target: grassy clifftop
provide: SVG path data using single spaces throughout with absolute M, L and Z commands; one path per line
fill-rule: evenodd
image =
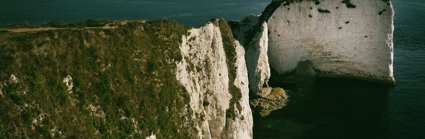
M 102 28 L 94 29 L 65 29 L 15 33 L 6 31 L 0 31 L 0 136 L 11 138 L 36 137 L 107 138 L 145 137 L 155 133 L 158 138 L 191 138 L 195 130 L 186 119 L 183 112 L 188 110 L 185 105 L 189 100 L 186 91 L 175 78 L 176 61 L 182 60 L 179 48 L 182 36 L 189 28 L 172 21 L 148 21 L 146 22 L 132 22 L 118 25 L 114 28 L 106 29 Z

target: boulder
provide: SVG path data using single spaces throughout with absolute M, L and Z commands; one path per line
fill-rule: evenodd
M 270 112 L 281 109 L 286 106 L 286 105 L 288 101 L 288 97 L 285 90 L 282 88 L 276 87 L 278 88 L 273 88 L 267 87 L 269 88 L 263 88 L 261 89 L 261 93 L 258 93 L 258 98 L 253 99 L 250 103 L 254 113 L 258 113 L 261 117 L 265 117 L 269 115 L 271 113 Z

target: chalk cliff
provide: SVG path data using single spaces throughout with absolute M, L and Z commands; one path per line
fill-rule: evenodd
M 252 138 L 253 121 L 249 105 L 248 90 L 248 79 L 243 47 L 233 38 L 227 23 L 222 20 L 214 20 L 199 28 L 195 29 L 170 21 L 129 21 L 94 24 L 79 24 L 60 27 L 43 26 L 39 27 L 16 27 L 1 29 L 0 34 L 0 111 L 0 136 L 9 138 L 44 137 L 60 138 L 65 137 L 88 138 L 241 138 Z
M 322 1 L 318 0 L 277 0 L 272 2 L 264 12 L 259 21 L 258 26 L 263 22 L 267 22 L 269 35 L 269 49 L 268 54 L 271 68 L 279 74 L 284 75 L 293 73 L 297 68 L 298 63 L 305 62 L 311 63 L 318 76 L 323 77 L 330 77 L 353 78 L 379 82 L 390 84 L 395 84 L 393 73 L 393 24 L 394 12 L 390 1 L 386 0 L 326 0 Z
M 274 0 L 260 16 L 251 15 L 241 22 L 230 22 L 232 30 L 224 20 L 212 20 L 200 28 L 192 28 L 170 21 L 153 21 L 91 22 L 65 25 L 48 25 L 36 27 L 0 27 L 0 136 L 8 138 L 189 138 L 252 138 L 253 117 L 249 104 L 249 92 L 260 97 L 251 102 L 266 115 L 276 109 L 285 107 L 288 97 L 284 89 L 267 87 L 272 70 L 281 75 L 312 73 L 322 77 L 332 77 L 353 78 L 394 84 L 393 67 L 393 22 L 394 14 L 390 0 Z
M 250 93 L 253 95 L 259 93 L 262 87 L 268 87 L 268 81 L 271 75 L 270 67 L 269 63 L 268 54 L 268 27 L 266 22 L 262 22 L 262 24 L 259 24 L 258 23 L 260 15 L 250 15 L 240 21 L 233 21 L 229 22 L 232 28 L 232 32 L 235 37 L 239 42 L 245 46 L 246 50 L 246 54 L 245 54 L 248 71 Z M 255 32 L 251 37 L 249 39 L 251 32 Z M 256 28 L 257 23 L 260 27 Z
M 193 111 L 193 118 L 197 115 L 201 115 L 202 119 L 192 119 L 198 121 L 195 126 L 198 130 L 198 136 L 205 138 L 252 138 L 252 129 L 253 123 L 251 111 L 249 104 L 249 96 L 247 71 L 245 59 L 245 51 L 241 44 L 232 37 L 230 29 L 224 20 L 215 20 L 198 29 L 193 29 L 189 30 L 189 35 L 183 37 L 183 42 L 180 48 L 182 53 L 183 59 L 177 66 L 177 79 L 184 85 L 190 96 L 190 106 Z

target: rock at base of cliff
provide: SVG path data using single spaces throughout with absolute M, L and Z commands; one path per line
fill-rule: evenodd
M 261 117 L 265 117 L 269 115 L 271 113 L 270 112 L 281 109 L 286 106 L 286 105 L 288 101 L 288 97 L 286 91 L 282 88 L 278 88 L 280 87 L 274 88 L 269 87 L 265 88 L 262 88 L 260 92 L 257 94 L 258 98 L 251 100 L 250 104 L 255 113 L 259 113 Z

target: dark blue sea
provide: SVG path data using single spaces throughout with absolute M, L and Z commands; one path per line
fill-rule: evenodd
M 0 24 L 19 24 L 23 23 L 38 24 L 47 23 L 51 21 L 76 22 L 87 19 L 100 19 L 123 20 L 158 19 L 173 19 L 185 24 L 199 26 L 205 23 L 212 18 L 223 18 L 231 20 L 239 20 L 248 14 L 253 13 L 261 13 L 264 8 L 269 4 L 270 0 L 0 0 Z
M 394 67 L 397 84 L 393 87 L 384 86 L 370 83 L 350 80 L 322 79 L 300 81 L 295 84 L 285 84 L 279 85 L 289 89 L 290 100 L 287 107 L 281 110 L 272 112 L 270 116 L 265 118 L 255 118 L 254 133 L 254 138 L 310 138 L 343 139 L 348 138 L 357 139 L 368 138 L 379 139 L 383 138 L 387 139 L 425 139 L 425 72 L 425 23 L 425 0 L 393 0 L 396 15 L 395 20 L 395 36 L 394 40 L 395 54 Z M 238 20 L 249 14 L 259 14 L 271 0 L 141 0 L 0 0 L 0 24 L 17 24 L 21 23 L 40 24 L 52 21 L 75 22 L 87 19 L 135 20 L 144 19 L 172 19 L 188 25 L 199 26 L 212 18 L 224 18 L 230 20 Z

